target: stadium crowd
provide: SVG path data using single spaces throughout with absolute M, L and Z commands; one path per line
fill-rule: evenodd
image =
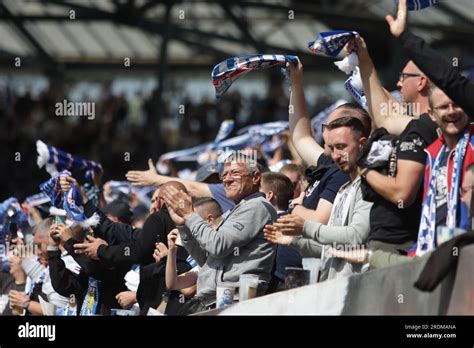
M 0 312 L 4 315 L 187 315 L 218 307 L 219 288 L 223 286 L 238 288 L 244 274 L 258 277 L 254 297 L 288 289 L 287 270 L 302 268 L 304 258 L 320 259 L 319 282 L 435 255 L 442 243 L 461 246 L 474 241 L 471 223 L 474 164 L 474 128 L 469 124 L 474 112 L 474 85 L 423 40 L 407 29 L 406 1 L 401 1 L 397 16 L 387 18 L 391 33 L 410 59 L 401 73 L 397 84 L 402 100 L 396 100 L 381 84 L 364 39 L 356 35 L 345 47 L 346 52 L 357 54 L 367 109 L 356 103 L 345 103 L 333 108 L 318 130 L 324 142 L 316 141 L 305 97 L 302 63 L 288 63 L 291 92 L 288 111 L 288 129 L 272 134 L 270 144 L 276 146 L 250 145 L 227 152 L 209 150 L 198 161 L 203 165 L 192 175 L 178 175 L 171 161 L 159 161 L 158 167 L 149 159 L 147 170 L 131 170 L 105 160 L 114 144 L 100 141 L 102 134 L 97 127 L 91 128 L 88 141 L 96 143 L 102 166 L 94 171 L 88 185 L 81 185 L 79 175 L 64 171 L 50 179 L 52 189 L 46 192 L 52 202 L 26 200 L 17 211 L 18 203 L 1 203 L 3 236 L 6 256 L 2 258 Z M 103 168 L 126 171 L 127 182 L 109 181 L 102 185 Z M 144 120 L 125 142 L 134 142 L 139 153 L 141 136 L 152 136 Z M 110 124 L 120 125 L 121 103 L 117 99 L 109 105 Z M 57 199 L 67 201 L 66 214 L 50 207 Z M 204 126 L 196 128 L 201 141 L 211 141 Z M 65 139 L 44 138 L 58 145 L 67 144 Z M 230 300 L 244 299 L 242 287 Z M 189 137 L 192 121 L 179 137 Z M 28 255 L 28 245 L 35 245 L 36 255 Z M 440 272 L 434 270 L 430 276 L 439 282 Z M 191 117 L 203 119 L 198 109 Z M 274 121 L 269 117 L 253 121 Z M 166 169 L 170 176 L 156 171 Z

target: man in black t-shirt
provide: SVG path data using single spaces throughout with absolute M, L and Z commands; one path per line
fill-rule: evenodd
M 369 236 L 369 246 L 373 249 L 382 249 L 393 252 L 405 253 L 416 241 L 421 213 L 421 207 L 423 188 L 421 184 L 423 179 L 426 159 L 425 149 L 437 138 L 437 126 L 427 113 L 428 107 L 428 94 L 430 83 L 429 79 L 423 74 L 413 62 L 408 62 L 404 68 L 397 85 L 401 92 L 405 108 L 412 112 L 411 116 L 401 115 L 402 105 L 390 98 L 388 92 L 381 86 L 363 38 L 356 39 L 362 81 L 365 90 L 370 92 L 366 95 L 370 113 L 377 127 L 384 127 L 391 133 L 399 136 L 394 155 L 391 159 L 391 164 L 388 169 L 388 176 L 373 170 L 361 170 L 362 179 L 377 193 L 370 215 L 371 229 Z M 391 109 L 394 103 L 401 107 Z M 399 112 L 394 114 L 393 109 Z
M 395 152 L 396 158 L 389 171 L 387 176 L 372 170 L 363 172 L 362 176 L 374 191 L 378 194 L 374 201 L 370 216 L 371 226 L 371 231 L 369 235 L 369 246 L 375 249 L 383 249 L 389 251 L 406 252 L 416 241 L 421 213 L 421 208 L 423 189 L 422 184 L 426 159 L 424 149 L 437 138 L 436 127 L 427 115 L 423 115 L 418 119 L 412 120 L 400 136 Z

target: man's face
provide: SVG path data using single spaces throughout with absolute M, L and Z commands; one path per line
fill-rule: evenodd
M 437 124 L 444 135 L 452 136 L 461 135 L 469 124 L 469 119 L 466 113 L 459 107 L 440 89 L 436 88 L 432 93 L 430 97 L 432 106 L 429 111 L 430 115 L 434 115 Z
M 409 61 L 402 71 L 402 75 L 397 83 L 397 86 L 404 102 L 411 103 L 416 102 L 420 96 L 420 92 L 423 87 L 421 83 L 421 79 L 426 79 L 424 75 L 412 61 Z
M 259 182 L 261 174 L 257 172 L 258 173 L 250 173 L 245 163 L 232 162 L 230 163 L 225 163 L 223 173 L 223 182 L 225 191 L 227 197 L 236 203 L 241 202 L 239 201 L 250 194 L 254 191 L 254 186 Z
M 338 110 L 333 111 L 328 117 L 325 123 L 326 125 L 329 124 L 335 120 L 345 116 L 341 113 L 342 109 L 336 109 Z M 331 151 L 328 147 L 327 133 L 327 129 L 325 129 L 322 134 L 324 141 L 325 149 L 324 151 L 325 155 L 330 156 L 331 152 Z
M 326 130 L 327 138 L 327 145 L 331 152 L 331 157 L 338 166 L 342 172 L 349 174 L 353 170 L 356 168 L 356 163 L 361 146 L 361 142 L 355 140 L 352 130 L 348 127 L 340 127 L 330 130 Z

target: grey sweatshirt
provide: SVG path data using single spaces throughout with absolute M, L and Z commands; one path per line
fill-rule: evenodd
M 294 238 L 292 244 L 302 252 L 303 256 L 312 257 L 321 257 L 322 250 L 322 246 L 329 245 L 333 247 L 344 246 L 361 246 L 367 242 L 367 238 L 370 231 L 370 221 L 369 214 L 373 203 L 364 201 L 362 197 L 362 191 L 360 185 L 360 176 L 354 181 L 354 185 L 357 185 L 355 193 L 348 204 L 348 212 L 345 220 L 338 225 L 329 226 L 324 224 L 312 221 L 306 221 L 303 228 L 303 238 Z M 361 271 L 362 265 L 349 263 L 344 260 L 336 258 L 327 258 L 323 257 L 323 261 L 321 277 L 322 280 L 333 278 L 337 276 L 346 276 Z M 349 182 L 341 187 L 338 195 L 348 188 L 353 182 Z
M 193 258 L 201 265 L 205 260 L 205 264 L 199 273 L 197 287 L 197 296 L 204 298 L 206 302 L 212 302 L 215 298 L 216 287 L 221 283 L 232 284 L 237 288 L 240 274 L 254 274 L 260 277 L 259 293 L 264 292 L 270 280 L 274 257 L 273 248 L 263 235 L 264 225 L 273 223 L 277 217 L 276 211 L 261 193 L 257 192 L 243 199 L 231 210 L 226 213 L 218 226 L 216 231 L 195 213 L 191 214 L 186 220 L 185 225 L 179 229 L 183 244 Z

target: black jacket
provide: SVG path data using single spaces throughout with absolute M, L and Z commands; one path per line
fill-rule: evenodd
M 94 229 L 94 235 L 106 241 L 110 245 L 117 245 L 133 238 L 142 231 L 138 229 L 126 224 L 113 222 L 96 206 L 89 200 L 84 206 L 84 213 L 87 217 L 91 217 L 94 213 L 98 214 L 100 218 L 100 222 Z
M 64 262 L 61 258 L 61 251 L 52 251 L 48 250 L 48 258 L 49 272 L 53 289 L 59 294 L 68 298 L 72 295 L 75 296 L 78 316 L 83 302 L 86 293 L 88 284 L 88 276 L 82 271 L 77 275 L 67 269 Z M 99 295 L 99 307 L 101 304 L 101 298 Z
M 153 255 L 155 248 L 155 243 L 163 242 L 167 247 L 167 235 L 175 226 L 165 206 L 161 210 L 149 216 L 145 222 L 142 230 L 134 235 L 134 237 L 117 245 L 101 245 L 98 250 L 99 259 L 106 262 L 109 266 L 126 265 L 130 267 L 135 264 L 147 265 L 155 262 Z
M 157 263 L 149 264 L 140 268 L 140 280 L 137 292 L 137 301 L 140 307 L 141 314 L 146 315 L 150 307 L 155 309 L 159 306 L 163 299 L 163 295 L 168 296 L 168 304 L 165 313 L 169 315 L 176 315 L 182 306 L 186 301 L 185 297 L 178 291 L 167 291 L 166 288 L 165 278 L 166 274 L 166 258 Z M 187 252 L 183 247 L 178 246 L 176 263 L 178 274 L 184 273 L 190 270 L 191 266 L 186 262 Z
M 102 261 L 93 260 L 90 258 L 82 254 L 76 254 L 74 251 L 74 244 L 79 242 L 73 239 L 70 239 L 63 245 L 66 250 L 75 260 L 81 267 L 81 273 L 101 281 L 100 293 L 101 301 L 106 310 L 109 310 L 115 308 L 121 308 L 115 297 L 119 293 L 123 291 L 128 291 L 128 289 L 125 285 L 124 277 L 131 267 L 127 265 L 119 265 L 115 267 L 110 267 Z
M 466 77 L 462 76 L 457 68 L 453 67 L 453 64 L 445 60 L 443 56 L 433 49 L 421 38 L 406 30 L 400 35 L 399 39 L 403 46 L 405 52 L 412 61 L 429 77 L 431 81 L 441 89 L 455 102 L 462 107 L 472 120 L 474 117 L 474 84 L 469 81 Z

